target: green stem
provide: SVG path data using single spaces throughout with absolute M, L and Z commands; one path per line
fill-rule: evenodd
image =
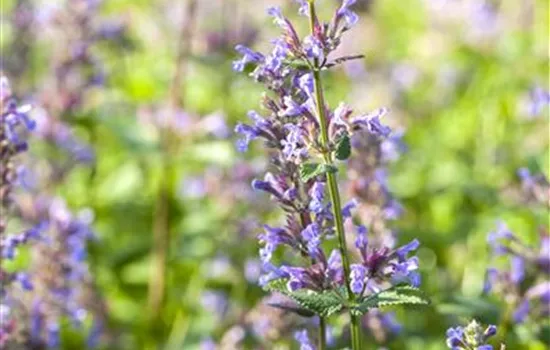
M 326 321 L 324 317 L 320 317 L 318 340 L 318 350 L 325 350 L 326 348 Z
M 336 175 L 335 173 L 327 173 L 327 180 L 332 207 L 338 241 L 343 264 L 344 278 L 348 296 L 348 301 L 352 302 L 355 301 L 355 296 L 351 289 L 349 277 L 350 273 L 350 264 L 348 255 L 344 224 L 341 207 L 341 200 Z M 324 164 L 333 166 L 333 159 L 332 154 L 329 150 L 330 139 L 328 129 L 328 122 L 326 114 L 326 105 L 324 100 L 321 77 L 319 67 L 319 62 L 315 58 L 313 73 L 316 110 L 319 119 L 319 123 L 321 131 L 321 145 L 323 152 Z M 361 333 L 359 317 L 350 312 L 351 326 L 352 350 L 361 350 Z M 310 29 L 312 34 L 315 32 L 316 14 L 314 0 L 309 0 L 309 7 Z

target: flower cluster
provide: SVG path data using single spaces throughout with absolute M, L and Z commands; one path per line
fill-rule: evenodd
M 348 162 L 348 193 L 357 200 L 356 214 L 364 225 L 369 228 L 369 243 L 372 248 L 395 247 L 396 234 L 388 225 L 389 221 L 395 220 L 401 215 L 403 210 L 401 205 L 393 196 L 387 184 L 388 165 L 397 159 L 406 148 L 402 140 L 403 132 L 392 132 L 387 138 L 381 138 L 364 131 L 352 136 L 351 143 L 353 153 Z M 400 330 L 400 325 L 396 322 L 392 313 L 384 313 L 377 310 L 370 310 L 364 317 L 363 322 L 378 342 L 386 342 L 389 336 L 394 335 Z M 415 272 L 413 272 L 414 279 L 418 278 Z
M 450 349 L 457 350 L 493 350 L 493 346 L 488 344 L 487 343 L 488 339 L 495 335 L 497 332 L 496 326 L 490 325 L 484 329 L 476 320 L 472 320 L 465 328 L 460 326 L 453 328 L 449 328 L 447 331 L 447 345 Z
M 513 318 L 516 323 L 526 322 L 529 318 L 535 320 L 543 319 L 550 315 L 550 282 L 549 278 L 550 272 L 550 235 L 541 228 L 540 242 L 537 248 L 526 245 L 502 222 L 498 224 L 497 229 L 488 235 L 488 241 L 492 248 L 495 259 L 504 258 L 508 263 L 508 268 L 490 267 L 487 272 L 486 292 L 492 292 L 499 295 L 514 307 Z
M 27 208 L 23 214 L 28 221 L 37 221 L 48 228 L 43 232 L 47 238 L 34 246 L 31 268 L 33 275 L 33 283 L 37 286 L 36 291 L 32 293 L 32 302 L 33 306 L 30 312 L 30 334 L 32 343 L 45 344 L 52 349 L 58 347 L 60 342 L 59 335 L 62 320 L 66 317 L 76 326 L 81 326 L 90 311 L 95 309 L 99 311 L 100 307 L 92 295 L 87 295 L 90 291 L 90 277 L 86 261 L 87 253 L 87 242 L 94 237 L 90 227 L 94 216 L 89 210 L 85 210 L 76 215 L 70 212 L 64 201 L 58 197 L 53 199 L 43 196 L 34 201 L 31 208 Z
M 15 233 L 7 234 L 8 219 L 13 219 L 12 213 L 16 204 L 13 198 L 13 190 L 18 181 L 17 172 L 16 156 L 28 149 L 26 138 L 22 135 L 23 130 L 30 131 L 34 129 L 36 123 L 27 115 L 31 108 L 27 105 L 19 106 L 11 91 L 10 84 L 6 77 L 2 75 L 0 79 L 0 175 L 1 182 L 0 187 L 0 210 L 2 214 L 0 218 L 0 344 L 1 348 L 10 341 L 10 337 L 19 327 L 11 310 L 15 305 L 8 292 L 9 287 L 27 291 L 34 289 L 28 273 L 21 271 L 10 271 L 5 268 L 4 260 L 13 260 L 17 254 L 17 248 L 31 240 L 39 239 L 41 234 L 39 227 L 35 227 Z

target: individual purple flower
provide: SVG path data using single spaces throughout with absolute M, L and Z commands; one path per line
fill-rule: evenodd
M 521 323 L 525 321 L 530 311 L 530 305 L 528 300 L 523 300 L 516 308 L 513 313 L 513 318 L 514 322 L 519 323 Z
M 305 51 L 306 56 L 311 59 L 316 59 L 320 60 L 324 59 L 324 50 L 321 41 L 312 35 L 310 35 L 305 38 L 303 42 L 303 46 Z
M 367 272 L 366 268 L 362 265 L 358 264 L 351 265 L 350 280 L 350 285 L 352 292 L 359 295 L 363 293 L 365 285 L 365 280 Z
M 352 216 L 352 210 L 356 208 L 358 204 L 358 201 L 355 199 L 353 199 L 346 203 L 342 209 L 342 215 L 344 219 L 350 219 Z
M 272 17 L 273 17 L 274 21 L 275 24 L 280 27 L 284 30 L 288 29 L 289 24 L 288 20 L 284 17 L 282 13 L 282 9 L 278 6 L 272 6 L 267 9 L 267 14 Z
M 307 242 L 307 246 L 309 254 L 313 257 L 317 257 L 319 251 L 319 247 L 321 243 L 322 234 L 321 231 L 321 227 L 316 223 L 312 223 L 305 228 L 301 233 L 302 238 Z
M 493 249 L 494 253 L 498 255 L 506 254 L 507 250 L 506 245 L 503 244 L 503 242 L 515 240 L 514 234 L 512 233 L 504 222 L 498 222 L 496 230 L 489 233 L 487 237 L 487 241 Z
M 525 262 L 523 258 L 519 256 L 512 256 L 511 261 L 510 278 L 513 283 L 517 284 L 523 281 L 523 280 L 525 276 Z
M 358 22 L 359 18 L 359 16 L 349 8 L 354 4 L 355 4 L 356 0 L 343 0 L 341 6 L 337 12 L 337 15 L 345 20 L 347 25 L 347 29 L 353 26 Z
M 238 151 L 243 152 L 247 151 L 249 143 L 260 135 L 260 131 L 259 129 L 242 123 L 238 123 L 235 128 L 235 132 L 243 135 L 243 138 L 237 141 L 237 147 Z
M 294 0 L 300 5 L 298 13 L 303 16 L 309 17 L 309 13 L 308 12 L 309 8 L 308 4 L 308 0 Z
M 325 183 L 321 182 L 315 182 L 310 191 L 311 199 L 309 205 L 309 209 L 314 213 L 318 214 L 323 211 L 325 207 L 324 203 L 325 195 Z
M 235 48 L 236 51 L 243 56 L 240 60 L 233 61 L 233 69 L 236 71 L 242 72 L 248 63 L 256 63 L 256 64 L 260 63 L 264 60 L 264 56 L 260 53 L 254 51 L 242 45 L 237 45 Z
M 299 343 L 300 347 L 300 350 L 316 350 L 316 348 L 310 340 L 309 337 L 307 330 L 300 330 L 302 331 L 297 331 L 294 335 L 295 340 Z
M 370 133 L 384 137 L 388 137 L 391 132 L 391 130 L 388 126 L 384 125 L 380 122 L 380 118 L 387 114 L 388 110 L 384 108 L 378 110 L 371 114 L 354 118 L 352 123 L 355 125 L 364 125 Z

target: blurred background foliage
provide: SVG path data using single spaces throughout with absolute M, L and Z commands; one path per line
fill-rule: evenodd
M 232 0 L 180 1 L 109 0 L 101 5 L 100 16 L 123 21 L 125 32 L 122 40 L 92 47 L 105 71 L 105 84 L 88 92 L 85 103 L 70 119 L 71 127 L 94 147 L 97 162 L 91 167 L 79 167 L 55 190 L 75 209 L 90 207 L 95 213 L 94 230 L 98 238 L 90 244 L 89 265 L 108 307 L 109 328 L 114 337 L 109 347 L 123 349 L 197 349 L 205 339 L 220 340 L 257 305 L 264 294 L 254 281 L 253 260 L 257 254 L 257 224 L 275 216 L 265 198 L 248 190 L 250 180 L 262 171 L 263 162 L 258 148 L 242 156 L 234 148 L 233 125 L 259 104 L 260 86 L 231 70 L 235 44 L 241 42 L 262 49 L 277 30 L 265 15 L 265 7 L 278 1 Z M 506 306 L 481 293 L 489 256 L 485 237 L 499 218 L 507 222 L 514 232 L 536 245 L 538 226 L 548 225 L 548 212 L 522 203 L 516 191 L 520 184 L 515 171 L 522 166 L 549 175 L 548 132 L 548 107 L 531 114 L 533 88 L 548 89 L 548 1 L 386 0 L 360 0 L 361 21 L 345 39 L 341 52 L 365 54 L 364 61 L 350 63 L 327 74 L 328 100 L 333 107 L 345 99 L 360 112 L 387 105 L 393 111 L 386 121 L 394 128 L 404 130 L 407 152 L 390 167 L 390 186 L 405 208 L 405 215 L 395 225 L 401 243 L 419 237 L 423 287 L 434 301 L 429 308 L 398 310 L 398 319 L 403 325 L 403 333 L 385 346 L 390 349 L 443 349 L 445 328 L 473 316 L 485 322 L 499 324 Z M 51 54 L 57 49 L 56 38 L 39 35 L 42 17 L 65 1 L 27 1 L 36 17 L 26 36 L 15 26 L 17 0 L 2 1 L 2 69 L 11 79 L 19 97 L 32 101 L 51 65 Z M 513 349 L 545 349 L 543 340 L 518 326 L 498 334 Z M 162 253 L 154 233 L 161 200 L 167 203 L 169 235 L 164 238 L 169 249 Z M 186 48 L 183 59 L 184 75 L 174 94 L 172 88 L 180 40 Z M 251 338 L 245 346 L 284 349 L 294 346 L 285 339 L 269 344 Z M 81 348 L 82 335 L 78 331 L 65 331 L 64 348 Z M 155 304 L 151 299 L 157 274 L 166 275 L 162 300 Z M 176 121 L 168 121 L 168 133 L 158 126 L 171 117 L 170 100 L 180 100 Z M 318 1 L 321 14 L 329 15 L 338 1 Z M 300 20 L 291 1 L 279 1 L 289 16 Z M 165 254 L 166 272 L 158 271 L 158 255 Z M 30 146 L 37 153 L 50 152 L 39 143 Z M 158 199 L 163 186 L 168 192 L 167 198 Z M 164 145 L 165 138 L 171 139 L 171 147 Z

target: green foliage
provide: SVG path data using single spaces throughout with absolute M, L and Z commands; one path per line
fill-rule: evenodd
M 331 173 L 337 173 L 337 168 L 331 165 L 326 164 L 314 163 L 306 163 L 301 166 L 300 171 L 301 181 L 307 182 L 316 177 L 324 174 Z
M 339 138 L 336 145 L 335 156 L 338 160 L 342 160 L 342 161 L 346 160 L 350 157 L 351 153 L 351 149 L 350 138 L 348 134 L 345 134 Z
M 344 287 L 334 290 L 321 292 L 305 289 L 301 289 L 294 291 L 290 291 L 287 286 L 288 279 L 277 279 L 268 283 L 264 288 L 268 292 L 277 292 L 287 296 L 293 300 L 303 309 L 293 310 L 300 314 L 308 311 L 322 317 L 327 317 L 345 309 L 350 308 L 356 314 L 361 315 L 372 309 L 403 305 L 428 305 L 430 302 L 423 292 L 417 288 L 405 285 L 394 286 L 386 290 L 366 296 L 363 300 L 357 300 L 354 304 L 350 305 L 346 298 L 347 293 Z
M 278 292 L 289 297 L 297 303 L 302 308 L 322 317 L 327 317 L 338 312 L 344 308 L 342 301 L 343 294 L 339 295 L 336 291 L 328 291 L 318 292 L 306 289 L 302 289 L 292 292 L 287 288 L 287 279 L 277 279 L 267 284 L 264 288 L 267 291 L 274 292 Z M 337 292 L 340 293 L 344 293 L 343 288 Z
M 395 286 L 377 293 L 368 296 L 363 300 L 359 301 L 358 304 L 352 307 L 352 311 L 360 315 L 364 314 L 370 309 L 401 305 L 427 305 L 431 302 L 420 289 L 410 286 L 401 285 L 403 286 Z

